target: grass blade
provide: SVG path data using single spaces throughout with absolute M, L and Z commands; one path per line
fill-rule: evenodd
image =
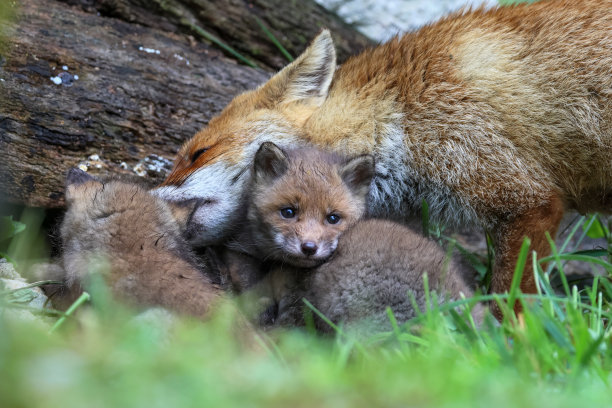
M 49 333 L 52 333 L 59 328 L 70 315 L 80 306 L 91 298 L 88 292 L 83 292 L 81 295 L 68 309 L 56 322 L 49 331 Z
M 423 198 L 421 208 L 422 206 L 421 212 L 422 230 L 423 234 L 426 238 L 430 236 L 429 213 L 429 209 L 428 204 L 425 199 L 424 200 Z
M 302 297 L 302 300 L 312 311 L 335 331 L 338 335 L 343 337 L 348 340 L 352 341 L 340 327 L 335 324 L 306 299 Z M 366 351 L 363 347 L 359 342 L 355 342 L 355 347 L 366 356 Z
M 509 309 L 513 310 L 518 295 L 520 291 L 520 284 L 524 271 L 528 254 L 530 243 L 529 238 L 525 237 L 521 246 L 518 259 L 516 264 L 513 278 L 509 294 L 508 303 Z
M 183 18 L 181 21 L 181 23 L 189 27 L 199 35 L 209 41 L 216 45 L 222 49 L 247 65 L 254 68 L 258 68 L 257 64 L 245 57 L 237 51 L 222 41 L 211 33 Z
M 293 62 L 294 60 L 293 56 L 288 52 L 273 34 L 265 25 L 262 20 L 255 16 L 255 19 L 257 23 L 262 30 L 271 41 L 279 50 L 283 55 L 289 62 Z

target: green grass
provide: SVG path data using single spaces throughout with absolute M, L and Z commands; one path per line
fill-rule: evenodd
M 607 262 L 608 250 L 589 253 L 573 253 L 568 247 L 569 239 L 588 234 L 609 234 L 609 229 L 601 225 L 593 227 L 598 218 L 580 218 L 568 238 L 551 257 L 549 270 L 543 270 L 525 248 L 521 255 L 525 262 L 534 262 L 539 272 L 540 294 L 528 296 L 514 290 L 506 296 L 481 296 L 480 300 L 505 299 L 523 303 L 526 308 L 523 327 L 509 310 L 501 325 L 489 317 L 479 329 L 453 307 L 468 300 L 433 308 L 404 325 L 394 325 L 392 332 L 378 333 L 368 338 L 355 338 L 348 332 L 324 339 L 305 330 L 293 330 L 257 335 L 239 335 L 231 312 L 224 310 L 206 323 L 181 318 L 170 324 L 166 318 L 153 317 L 145 320 L 108 302 L 98 302 L 92 307 L 83 308 L 60 324 L 55 316 L 46 317 L 47 324 L 19 321 L 0 314 L 0 407 L 211 406 L 342 406 L 489 407 L 542 407 L 609 406 L 612 389 L 612 335 L 610 302 L 612 287 L 605 276 L 580 291 L 565 280 L 566 297 L 555 293 L 549 283 L 551 275 L 569 259 L 580 259 L 602 266 L 612 276 L 612 266 Z M 3 296 L 6 311 L 19 303 L 14 298 Z M 430 226 L 434 234 L 442 236 L 440 227 Z M 58 327 L 50 333 L 53 322 Z
M 524 330 L 508 322 L 497 328 L 490 320 L 481 330 L 460 330 L 439 311 L 429 312 L 418 324 L 379 336 L 375 344 L 348 338 L 322 339 L 300 331 L 284 332 L 266 341 L 272 346 L 248 348 L 228 329 L 227 316 L 202 324 L 182 319 L 166 334 L 160 325 L 136 323 L 128 317 L 92 312 L 80 319 L 86 322 L 80 327 L 68 326 L 53 334 L 32 324 L 0 319 L 0 367 L 3 377 L 0 386 L 2 406 L 78 407 L 87 406 L 322 406 L 491 406 L 574 406 L 578 403 L 604 407 L 609 403 L 612 360 L 610 349 L 610 329 L 591 322 L 590 314 L 561 301 L 556 305 L 568 308 L 559 316 L 537 306 L 526 312 Z
M 6 37 L 8 37 L 10 33 L 9 28 L 11 22 L 15 20 L 16 16 L 17 6 L 18 6 L 17 1 L 13 0 L 2 0 L 0 3 L 0 57 L 5 51 L 5 49 L 8 44 Z

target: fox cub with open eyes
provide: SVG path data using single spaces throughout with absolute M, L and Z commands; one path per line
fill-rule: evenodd
M 260 259 L 277 261 L 299 267 L 314 267 L 326 261 L 336 249 L 340 235 L 364 215 L 366 207 L 366 199 L 374 172 L 374 160 L 369 154 L 346 159 L 339 155 L 308 147 L 284 150 L 269 141 L 262 144 L 255 156 L 249 202 L 247 230 L 237 240 L 242 251 L 250 253 Z
M 367 208 L 366 198 L 374 170 L 374 159 L 367 154 L 349 159 L 311 147 L 284 150 L 269 141 L 258 149 L 254 160 L 245 228 L 230 245 L 224 260 L 234 283 L 239 282 L 238 292 L 246 291 L 247 313 L 265 327 L 291 327 L 304 325 L 304 297 L 335 323 L 366 332 L 390 329 L 386 307 L 391 307 L 398 322 L 405 322 L 417 313 L 410 299 L 411 294 L 420 310 L 426 308 L 427 294 L 423 286 L 423 275 L 428 274 L 431 289 L 436 291 L 444 301 L 472 295 L 470 288 L 463 282 L 459 265 L 448 257 L 437 244 L 399 224 L 382 220 L 361 220 Z M 315 318 L 316 329 L 327 333 L 331 327 Z M 478 305 L 472 312 L 476 321 L 481 321 L 482 307 Z M 259 279 L 249 289 L 249 279 L 244 276 L 258 275 Z M 261 261 L 245 262 L 244 252 Z

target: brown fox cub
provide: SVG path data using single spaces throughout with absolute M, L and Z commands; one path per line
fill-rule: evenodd
M 437 293 L 439 303 L 472 296 L 472 292 L 462 279 L 459 266 L 434 242 L 397 223 L 381 220 L 367 220 L 359 222 L 341 237 L 336 251 L 329 261 L 313 269 L 300 269 L 276 265 L 256 289 L 271 304 L 261 317 L 262 323 L 277 326 L 304 326 L 304 313 L 307 309 L 302 299 L 306 299 L 335 324 L 344 324 L 346 328 L 367 333 L 392 329 L 386 309 L 390 306 L 396 319 L 400 324 L 417 315 L 413 301 L 422 313 L 429 306 L 423 277 L 427 273 L 429 289 Z M 484 308 L 478 304 L 472 308 L 472 316 L 477 324 L 482 322 Z M 315 319 L 317 330 L 329 333 L 333 329 L 321 319 Z
M 374 169 L 374 161 L 368 154 L 347 160 L 336 154 L 309 147 L 284 150 L 269 141 L 262 144 L 255 156 L 248 198 L 247 225 L 228 246 L 235 251 L 250 254 L 266 262 L 248 264 L 241 253 L 225 253 L 224 257 L 234 282 L 242 282 L 245 274 L 260 274 L 259 267 L 267 271 L 262 280 L 246 295 L 247 299 L 267 308 L 261 316 L 257 307 L 247 307 L 263 325 L 282 326 L 302 325 L 304 296 L 334 322 L 342 322 L 352 326 L 366 324 L 367 329 L 387 329 L 389 324 L 386 307 L 391 306 L 398 320 L 403 322 L 414 316 L 415 311 L 410 299 L 412 294 L 421 310 L 425 307 L 424 273 L 429 274 L 431 287 L 444 298 L 459 298 L 461 293 L 468 296 L 472 293 L 462 281 L 454 262 L 448 262 L 444 252 L 434 243 L 398 224 L 380 220 L 359 221 L 366 208 L 366 199 Z M 320 331 L 327 331 L 329 326 L 317 322 Z
M 558 0 L 458 13 L 355 56 L 336 69 L 334 46 L 329 31 L 323 31 L 302 55 L 259 88 L 236 97 L 217 118 L 185 144 L 177 156 L 174 169 L 157 192 L 171 200 L 203 199 L 205 204 L 195 212 L 191 222 L 198 243 L 214 242 L 227 234 L 245 192 L 248 169 L 259 144 L 268 140 L 287 146 L 310 144 L 346 155 L 371 154 L 377 164 L 367 207 L 369 215 L 401 220 L 427 200 L 432 216 L 446 223 L 478 223 L 492 232 L 497 250 L 491 290 L 501 293 L 509 288 L 517 255 L 524 236 L 531 237 L 532 247 L 541 256 L 549 252 L 545 231 L 555 234 L 564 210 L 609 211 L 612 207 L 612 0 Z M 526 270 L 521 286 L 524 292 L 535 292 L 533 274 Z
M 312 267 L 322 263 L 332 255 L 336 248 L 340 234 L 362 217 L 366 208 L 366 199 L 374 170 L 373 158 L 367 154 L 347 160 L 336 154 L 309 147 L 283 150 L 269 141 L 262 144 L 255 156 L 247 213 L 247 225 L 232 246 L 263 259 L 276 261 L 300 267 Z
M 212 282 L 209 267 L 199 264 L 187 243 L 182 237 L 179 224 L 186 223 L 193 210 L 193 206 L 168 205 L 161 199 L 152 195 L 139 186 L 118 181 L 102 182 L 77 169 L 72 169 L 67 176 L 66 198 L 68 209 L 61 226 L 61 235 L 63 246 L 62 268 L 64 272 L 65 288 L 58 294 L 60 307 L 63 299 L 73 299 L 80 293 L 82 284 L 87 284 L 91 271 L 100 271 L 112 294 L 128 304 L 139 307 L 160 306 L 185 314 L 204 317 L 220 297 L 220 288 Z

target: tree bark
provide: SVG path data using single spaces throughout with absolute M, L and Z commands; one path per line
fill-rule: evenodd
M 90 6 L 114 3 L 118 6 L 112 14 L 145 19 L 136 24 L 94 13 L 54 0 L 21 0 L 19 17 L 12 30 L 12 36 L 0 59 L 0 193 L 6 201 L 29 206 L 63 207 L 64 177 L 68 168 L 79 165 L 98 175 L 137 174 L 154 185 L 164 178 L 180 145 L 219 112 L 237 94 L 266 80 L 270 72 L 241 65 L 224 55 L 217 47 L 193 40 L 180 29 L 178 34 L 161 30 L 179 28 L 175 19 L 155 14 L 159 10 L 152 6 L 148 14 L 125 0 L 77 0 Z M 196 5 L 202 3 L 202 12 L 232 32 L 240 32 L 240 22 L 219 9 L 214 14 L 209 3 L 194 0 L 179 2 L 191 6 L 190 12 L 195 15 Z M 274 66 L 285 62 L 272 57 L 257 59 L 261 66 Z M 304 34 L 304 42 L 291 45 L 296 55 L 312 35 Z M 234 1 L 231 13 L 237 13 L 238 5 L 249 11 L 248 4 Z M 290 31 L 300 34 L 310 31 L 298 25 Z M 175 4 L 179 1 L 155 1 L 151 4 Z M 244 49 L 253 49 L 257 42 L 252 40 Z M 262 45 L 262 55 L 272 52 Z M 158 16 L 159 24 L 152 20 L 152 15 Z M 145 0 L 132 0 L 137 5 Z
M 288 60 L 270 38 L 274 38 L 294 57 L 301 53 L 313 37 L 323 28 L 329 28 L 333 34 L 338 55 L 340 61 L 371 44 L 370 40 L 327 10 L 311 0 L 135 0 L 59 0 L 72 4 L 78 4 L 84 9 L 150 27 L 157 28 L 161 27 L 164 31 L 187 33 L 200 40 L 209 41 L 210 34 L 258 66 L 279 69 L 287 64 Z M 236 58 L 235 54 L 226 54 L 231 57 Z

